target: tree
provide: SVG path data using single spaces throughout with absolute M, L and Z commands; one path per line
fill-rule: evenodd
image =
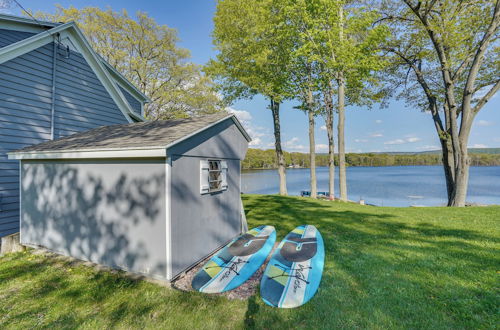
M 321 74 L 317 59 L 318 54 L 310 46 L 308 36 L 313 32 L 317 7 L 314 2 L 310 2 L 305 0 L 275 0 L 276 6 L 275 14 L 278 19 L 278 33 L 282 38 L 287 40 L 284 44 L 288 45 L 287 53 L 290 54 L 286 75 L 289 80 L 289 84 L 290 94 L 301 103 L 296 108 L 306 112 L 308 119 L 309 153 L 310 181 L 310 198 L 317 198 L 316 160 L 315 149 L 315 116 L 318 114 L 316 98 L 319 88 L 319 78 Z
M 216 59 L 209 62 L 205 71 L 219 83 L 219 87 L 228 102 L 244 97 L 251 97 L 256 94 L 260 94 L 269 99 L 273 122 L 275 142 L 275 150 L 277 158 L 280 181 L 280 195 L 287 195 L 285 163 L 281 142 L 281 133 L 279 113 L 280 104 L 289 97 L 288 72 L 287 68 L 289 57 L 287 39 L 283 35 L 278 33 L 280 25 L 278 17 L 275 13 L 274 0 L 258 0 L 254 1 L 238 0 L 219 0 L 217 6 L 214 21 L 213 42 L 218 53 Z
M 339 186 L 340 200 L 347 201 L 347 186 L 345 152 L 345 106 L 350 104 L 355 105 L 370 105 L 374 102 L 380 100 L 383 94 L 378 88 L 379 82 L 374 73 L 381 70 L 385 64 L 378 49 L 381 43 L 387 36 L 387 29 L 382 26 L 372 26 L 378 16 L 375 12 L 360 1 L 344 0 L 336 0 L 336 7 L 338 14 L 336 18 L 338 24 L 331 23 L 333 27 L 331 49 L 330 65 L 335 73 L 335 78 L 337 85 L 338 134 L 339 172 Z
M 339 183 L 341 200 L 347 200 L 346 170 L 344 133 L 345 121 L 345 106 L 353 104 L 360 105 L 369 105 L 373 102 L 381 99 L 382 94 L 378 89 L 379 82 L 373 72 L 384 68 L 384 61 L 379 50 L 380 43 L 387 37 L 387 29 L 383 26 L 372 26 L 377 17 L 376 13 L 360 1 L 328 0 L 289 0 L 287 5 L 293 7 L 290 11 L 300 18 L 295 24 L 300 27 L 296 33 L 302 38 L 301 45 L 302 54 L 306 54 L 309 63 L 315 63 L 319 71 L 316 77 L 318 88 L 329 98 L 334 96 L 332 84 L 336 86 L 338 121 Z M 333 115 L 329 121 L 328 115 L 329 111 L 327 105 L 327 127 L 333 124 Z M 333 155 L 333 137 L 329 136 L 330 151 Z M 333 166 L 330 170 L 330 183 L 333 183 Z M 292 14 L 288 21 L 294 22 Z
M 499 42 L 500 0 L 466 0 L 462 1 L 440 0 L 401 0 L 396 2 L 383 0 L 380 7 L 383 17 L 380 22 L 389 25 L 393 32 L 393 37 L 384 49 L 394 55 L 391 72 L 393 79 L 393 86 L 398 87 L 398 96 L 403 98 L 410 104 L 430 113 L 441 144 L 443 165 L 445 174 L 448 198 L 448 206 L 465 206 L 470 160 L 467 148 L 469 136 L 474 118 L 487 102 L 493 97 L 500 87 L 500 47 Z
M 177 47 L 178 38 L 176 30 L 170 28 L 165 25 L 159 25 L 150 17 L 146 13 L 138 12 L 134 20 L 125 10 L 117 12 L 110 9 L 104 10 L 94 7 L 88 7 L 80 9 L 73 7 L 65 8 L 58 6 L 55 14 L 37 12 L 36 17 L 57 22 L 75 21 L 84 33 L 94 50 L 128 79 L 153 101 L 145 106 L 145 116 L 150 119 L 164 119 L 190 116 L 202 113 L 210 113 L 224 110 L 224 105 L 214 90 L 213 82 L 201 72 L 201 67 L 188 61 L 190 56 L 189 50 Z

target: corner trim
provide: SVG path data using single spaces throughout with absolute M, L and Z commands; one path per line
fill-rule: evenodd
M 166 235 L 165 239 L 166 245 L 166 278 L 170 282 L 173 276 L 172 263 L 172 243 L 171 208 L 171 179 L 172 161 L 171 157 L 167 157 L 165 164 L 165 200 L 166 230 Z

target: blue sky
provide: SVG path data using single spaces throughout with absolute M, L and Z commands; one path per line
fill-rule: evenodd
M 439 148 L 439 143 L 429 114 L 405 107 L 402 102 L 392 101 L 388 109 L 380 109 L 377 105 L 370 110 L 363 108 L 349 108 L 346 115 L 346 148 L 348 152 L 420 151 Z M 78 8 L 86 6 L 110 7 L 115 10 L 125 9 L 132 15 L 138 10 L 146 12 L 158 22 L 177 29 L 181 40 L 180 46 L 190 49 L 194 63 L 202 64 L 215 55 L 210 36 L 213 27 L 212 20 L 215 8 L 215 0 L 192 0 L 176 1 L 172 0 L 150 1 L 110 0 L 106 1 L 88 0 L 82 1 L 18 0 L 25 8 L 33 10 L 54 11 L 56 3 L 66 7 L 72 5 Z M 240 101 L 231 106 L 247 127 L 254 140 L 251 146 L 262 148 L 272 148 L 273 141 L 271 114 L 267 107 L 268 103 L 262 96 L 251 100 Z M 469 147 L 500 147 L 500 98 L 497 94 L 478 114 L 470 136 Z M 305 114 L 293 108 L 293 103 L 282 104 L 282 139 L 285 150 L 308 152 L 307 118 Z M 319 117 L 317 121 L 316 135 L 317 151 L 327 152 L 327 141 L 323 118 Z M 21 14 L 13 2 L 9 11 L 13 14 Z

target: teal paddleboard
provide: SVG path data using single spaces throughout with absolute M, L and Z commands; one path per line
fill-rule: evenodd
M 220 251 L 211 258 L 195 276 L 192 281 L 192 288 L 198 291 L 208 293 L 218 293 L 234 289 L 248 280 L 262 265 L 271 251 L 276 241 L 276 234 L 274 226 L 259 226 L 236 238 Z
M 318 290 L 321 280 L 324 264 L 325 251 L 322 236 L 315 226 L 309 225 L 303 225 L 296 228 L 283 239 L 273 254 L 266 268 L 261 281 L 261 296 L 265 303 L 274 307 L 291 308 L 301 306 L 310 300 Z

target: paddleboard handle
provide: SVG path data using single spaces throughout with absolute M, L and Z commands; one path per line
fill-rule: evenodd
M 301 275 L 299 276 L 295 274 L 296 275 L 292 275 L 285 273 L 288 270 L 292 272 L 293 271 L 301 271 L 305 269 L 312 269 L 312 267 L 311 266 L 307 267 L 297 268 L 292 269 L 292 268 L 285 267 L 279 264 L 275 264 L 273 265 L 279 267 L 283 270 L 282 274 L 270 277 L 268 278 L 273 279 L 279 277 L 285 276 L 288 277 L 293 277 L 306 283 L 307 284 L 311 283 L 300 276 L 303 276 Z
M 204 269 L 217 268 L 215 267 L 222 268 L 226 268 L 233 272 L 237 275 L 239 276 L 240 275 L 238 271 L 237 270 L 237 266 L 241 264 L 248 263 L 250 262 L 248 261 L 244 261 L 239 259 L 236 261 L 230 262 L 230 264 L 232 265 L 228 266 L 229 263 L 227 262 L 222 266 L 217 265 L 217 266 L 204 267 L 206 268 Z M 236 267 L 236 271 L 235 269 Z

